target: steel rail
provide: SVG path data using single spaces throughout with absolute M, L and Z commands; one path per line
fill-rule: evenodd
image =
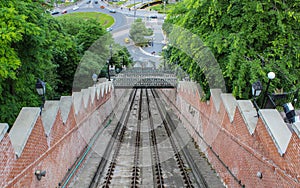
M 171 129 L 167 128 L 169 133 L 171 134 L 171 130 L 173 134 L 174 133 L 173 137 L 176 138 L 177 142 L 180 143 L 181 146 L 185 144 L 184 143 L 181 137 L 178 133 L 179 132 L 175 131 L 176 127 L 169 114 L 164 107 L 164 105 L 162 105 L 162 101 L 160 100 L 159 96 L 155 90 L 151 90 L 151 91 L 155 97 L 155 101 L 157 105 L 160 112 L 161 117 L 162 116 L 165 127 L 171 127 L 169 128 Z M 195 179 L 198 186 L 201 187 L 208 187 L 208 185 L 205 179 L 201 173 L 199 169 L 194 162 L 194 161 L 190 153 L 186 147 L 182 147 L 182 153 L 187 163 L 192 170 L 192 173 Z M 165 118 L 161 115 L 164 114 L 165 114 Z M 170 139 L 172 140 L 171 136 Z M 178 153 L 179 155 L 179 150 Z
M 156 99 L 158 95 L 155 95 L 152 89 L 151 91 L 153 96 L 160 115 L 163 121 L 163 124 L 166 131 L 171 144 L 173 150 L 175 155 L 176 160 L 177 158 L 177 163 L 183 177 L 184 183 L 186 187 L 190 187 L 190 188 L 194 187 L 186 170 L 186 168 L 181 156 L 173 138 L 172 139 L 172 134 L 169 128 L 168 122 L 167 122 L 163 116 L 163 113 Z
M 123 124 L 122 132 L 124 128 L 124 124 L 126 124 L 128 120 L 130 112 L 132 108 L 133 102 L 136 94 L 136 90 L 132 90 L 131 94 L 130 95 L 128 103 L 126 103 L 125 109 L 128 109 L 123 111 L 121 116 L 113 133 L 111 138 L 110 139 L 106 148 L 104 154 L 99 163 L 96 171 L 89 186 L 89 188 L 94 188 L 98 186 L 100 179 L 102 176 L 106 165 L 108 161 L 108 157 L 111 155 L 112 149 L 120 130 Z M 120 141 L 120 137 L 119 135 L 119 139 Z M 112 166 L 112 162 L 110 165 Z M 120 135 L 122 134 L 121 132 Z
M 157 186 L 155 187 L 163 188 L 165 187 L 163 177 L 161 165 L 159 157 L 159 153 L 157 145 L 157 143 L 154 126 L 153 119 L 150 108 L 150 104 L 148 90 L 146 90 L 147 107 L 147 111 L 150 123 L 149 122 L 151 131 L 150 132 L 151 144 L 153 152 L 154 164 L 155 162 L 153 173 L 155 172 L 155 174 L 153 177 L 154 179 L 154 183 L 156 183 Z M 155 176 L 156 174 L 156 182 L 154 176 Z
M 143 90 L 141 90 L 140 94 L 139 105 L 138 116 L 137 127 L 135 143 L 134 163 L 134 164 L 132 172 L 132 178 L 131 187 L 133 188 L 137 188 L 139 183 L 139 174 L 140 170 L 139 165 L 139 154 L 141 138 L 140 136 L 141 122 L 141 116 L 142 104 L 142 100 Z

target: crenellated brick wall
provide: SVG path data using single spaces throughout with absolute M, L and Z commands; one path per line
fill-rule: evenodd
M 259 110 L 259 118 L 251 101 L 243 100 L 237 100 L 230 94 L 223 94 L 220 90 L 216 89 L 211 91 L 211 97 L 210 101 L 201 101 L 201 92 L 196 84 L 181 82 L 177 90 L 161 90 L 167 100 L 174 105 L 172 109 L 176 112 L 182 123 L 198 144 L 201 150 L 205 153 L 211 164 L 228 187 L 239 187 L 243 186 L 248 187 L 300 187 L 300 147 L 299 122 L 292 125 L 284 123 L 283 119 L 277 110 L 271 109 L 265 109 Z M 177 94 L 175 100 L 173 97 L 175 92 Z M 261 177 L 258 176 L 261 172 Z
M 225 184 L 229 187 L 239 187 L 243 186 L 250 187 L 300 187 L 300 144 L 299 140 L 300 124 L 296 123 L 292 125 L 284 123 L 279 113 L 275 110 L 259 110 L 259 118 L 251 102 L 246 100 L 237 100 L 230 94 L 225 94 L 217 89 L 211 90 L 211 98 L 208 102 L 200 100 L 202 95 L 198 85 L 190 82 L 180 82 L 177 89 L 160 90 L 168 101 L 173 104 L 173 109 L 185 127 L 205 154 Z M 57 187 L 93 135 L 98 130 L 117 104 L 125 90 L 119 90 L 115 93 L 110 81 L 90 88 L 74 93 L 70 96 L 64 96 L 58 101 L 47 101 L 41 115 L 39 108 L 23 108 L 9 133 L 7 133 L 8 125 L 0 122 L 0 187 Z M 34 174 L 36 170 L 46 170 L 46 175 L 39 182 Z M 260 172 L 262 174 L 261 178 L 257 176 Z
M 70 96 L 61 97 L 60 101 L 47 101 L 41 115 L 39 108 L 23 108 L 9 133 L 6 133 L 8 126 L 7 124 L 0 124 L 0 187 L 57 187 L 68 171 L 72 166 L 91 138 L 94 134 L 96 130 L 100 128 L 119 100 L 124 90 L 119 90 L 118 94 L 112 95 L 113 89 L 111 82 L 106 82 L 90 88 L 85 89 Z M 35 173 L 36 170 L 46 171 L 46 177 L 42 177 L 40 181 L 36 178 Z

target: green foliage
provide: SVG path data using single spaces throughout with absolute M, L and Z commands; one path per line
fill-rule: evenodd
M 226 83 L 227 91 L 232 93 L 239 98 L 247 98 L 251 97 L 251 84 L 258 80 L 267 83 L 267 74 L 270 70 L 276 73 L 276 79 L 272 82 L 270 90 L 271 92 L 276 88 L 283 88 L 284 92 L 300 87 L 299 81 L 300 77 L 299 71 L 300 65 L 300 41 L 299 37 L 300 25 L 300 1 L 275 1 L 273 0 L 264 2 L 260 1 L 238 1 L 234 0 L 226 1 L 186 0 L 177 4 L 177 5 L 168 16 L 164 29 L 168 35 L 172 29 L 172 24 L 185 28 L 198 35 L 206 46 L 210 48 L 219 64 Z M 179 63 L 184 67 L 189 67 L 193 70 L 197 70 L 192 61 Z M 189 73 L 199 81 L 203 71 L 201 66 L 199 72 Z M 181 59 L 187 55 L 177 52 L 174 56 Z M 186 36 L 182 36 L 180 40 L 183 44 Z
M 150 39 L 145 38 L 145 36 L 149 36 L 153 35 L 153 30 L 150 28 L 146 28 L 145 23 L 141 20 L 143 19 L 139 18 L 135 20 L 131 27 L 131 28 L 129 32 L 129 38 L 133 40 L 135 44 L 139 46 L 148 44 L 149 40 Z
M 33 2 L 29 1 L 13 1 L 0 1 L 1 27 L 1 37 L 2 37 L 0 49 L 1 53 L 0 57 L 1 61 L 0 86 L 0 95 L 1 121 L 11 124 L 13 123 L 16 116 L 23 106 L 39 106 L 40 100 L 35 91 L 35 83 L 37 78 L 40 78 L 47 82 L 47 91 L 51 97 L 54 93 L 54 88 L 49 86 L 55 86 L 57 81 L 55 71 L 56 65 L 51 60 L 51 51 L 47 50 L 49 43 L 52 39 L 49 35 L 49 30 L 44 29 L 51 18 L 49 15 L 43 16 L 45 12 L 40 1 Z
M 6 122 L 10 125 L 12 125 L 21 108 L 25 106 L 41 106 L 41 98 L 36 94 L 35 84 L 38 77 L 46 82 L 46 99 L 57 99 L 63 94 L 71 94 L 74 74 L 78 64 L 85 51 L 101 36 L 107 33 L 97 20 L 93 19 L 76 20 L 67 18 L 57 19 L 51 16 L 47 13 L 45 4 L 43 0 L 33 1 L 29 0 L 23 1 L 12 0 L 10 1 L 0 1 L 0 25 L 1 23 L 0 36 L 0 111 L 1 113 L 0 122 Z

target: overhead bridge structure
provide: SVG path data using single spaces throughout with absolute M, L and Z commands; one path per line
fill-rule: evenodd
M 176 88 L 178 83 L 176 76 L 172 71 L 168 70 L 161 70 L 150 68 L 131 68 L 133 69 L 128 69 L 123 71 L 119 74 L 113 80 L 113 84 L 114 88 Z

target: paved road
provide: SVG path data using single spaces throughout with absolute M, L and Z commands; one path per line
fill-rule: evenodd
M 68 14 L 76 12 L 99 12 L 103 13 L 108 14 L 114 17 L 115 21 L 112 27 L 113 30 L 112 33 L 115 42 L 127 47 L 132 56 L 134 61 L 136 61 L 135 67 L 142 67 L 144 66 L 149 67 L 154 67 L 158 68 L 162 61 L 160 55 L 161 50 L 164 45 L 164 37 L 162 33 L 161 27 L 164 19 L 164 15 L 157 14 L 155 11 L 142 10 L 138 10 L 134 11 L 123 7 L 114 7 L 105 3 L 104 1 L 98 1 L 95 5 L 95 0 L 91 0 L 88 4 L 88 0 L 84 0 L 79 2 L 75 5 L 67 7 L 60 7 L 55 9 L 59 11 L 67 10 Z M 128 37 L 130 27 L 136 18 L 142 18 L 145 23 L 147 27 L 154 29 L 154 35 L 150 37 L 153 41 L 153 46 L 143 48 L 136 47 L 133 43 L 127 44 L 123 40 Z M 127 2 L 127 4 L 132 4 L 135 2 L 147 2 L 142 0 L 132 0 Z M 151 15 L 156 15 L 159 17 L 156 19 L 150 19 L 149 16 Z M 111 13 L 110 10 L 112 9 L 116 10 L 116 13 Z M 78 6 L 78 10 L 73 10 L 74 6 Z M 101 10 L 100 6 L 105 6 L 105 8 Z M 152 54 L 153 51 L 156 54 Z

